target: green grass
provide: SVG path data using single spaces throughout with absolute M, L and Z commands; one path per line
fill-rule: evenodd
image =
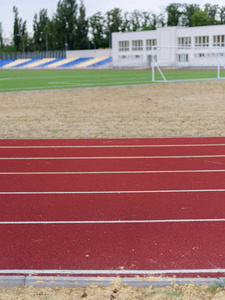
M 60 89 L 82 88 L 89 87 L 95 87 L 114 86 L 125 85 L 148 84 L 152 83 L 152 75 L 151 70 L 0 70 L 0 92 L 21 91 L 37 90 Z M 182 80 L 203 79 L 216 78 L 217 74 L 217 70 L 165 70 L 164 74 L 167 80 Z M 155 70 L 156 79 L 161 80 L 159 72 Z M 225 70 L 220 75 L 225 77 Z

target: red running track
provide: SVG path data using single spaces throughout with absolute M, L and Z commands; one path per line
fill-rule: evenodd
M 102 275 L 106 276 L 165 275 L 176 275 L 180 277 L 197 276 L 221 276 L 225 271 L 225 242 L 223 238 L 225 227 L 225 138 L 178 138 L 174 139 L 127 139 L 59 140 L 0 140 L 0 251 L 1 255 L 0 266 L 0 274 L 66 274 L 79 276 Z

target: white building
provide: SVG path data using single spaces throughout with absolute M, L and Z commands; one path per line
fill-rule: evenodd
M 127 32 L 123 33 L 119 32 L 112 34 L 112 49 L 113 67 L 150 67 L 151 65 L 153 56 L 158 65 L 162 67 L 180 67 L 184 66 L 188 67 L 207 66 L 216 66 L 218 63 L 218 59 L 225 59 L 225 25 L 215 25 L 213 26 L 207 26 L 184 28 L 186 27 L 163 27 L 156 30 L 136 32 Z

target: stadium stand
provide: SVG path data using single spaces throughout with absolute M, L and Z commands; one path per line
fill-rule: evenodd
M 98 57 L 96 58 L 92 58 L 79 64 L 74 67 L 78 68 L 82 68 L 91 67 L 89 66 L 94 65 L 99 62 L 105 59 L 106 58 Z
M 56 59 L 54 58 L 44 58 L 42 59 L 38 59 L 34 61 L 34 60 L 31 62 L 23 66 L 24 70 L 26 68 L 32 69 L 33 68 L 35 68 L 47 63 L 50 63 Z
M 15 61 L 14 59 L 8 60 L 10 59 L 4 59 L 0 60 L 0 68 L 3 68 L 4 65 L 7 65 Z
M 38 65 L 36 68 L 44 68 L 48 67 L 48 66 L 63 60 L 65 58 L 54 58 L 50 60 L 46 62 L 47 61 L 43 61 L 43 64 Z
M 48 68 L 57 68 L 64 67 L 65 64 L 73 63 L 72 62 L 77 60 L 79 58 L 66 58 L 64 59 L 54 63 L 47 66 L 45 67 Z
M 18 60 L 14 60 L 10 62 L 8 63 L 10 64 L 6 64 L 2 67 L 5 68 L 13 68 L 18 66 L 22 64 L 31 60 L 32 59 L 16 59 Z
M 25 68 L 26 66 L 30 66 L 29 65 L 38 61 L 40 61 L 40 59 L 27 59 L 27 60 L 18 65 L 17 65 L 12 68 Z
M 101 67 L 105 64 L 109 63 L 112 61 L 112 57 L 95 57 L 97 58 L 91 57 L 76 57 L 72 58 L 54 58 L 32 59 L 26 59 L 4 60 L 0 60 L 0 68 L 7 69 L 15 68 L 24 69 L 47 68 L 45 69 L 68 68 L 72 69 L 85 68 L 96 68 Z
M 100 58 L 97 62 L 97 60 L 92 64 L 88 66 L 89 68 L 102 66 L 102 65 L 112 62 L 112 57 L 106 57 L 104 58 Z
M 76 67 L 83 63 L 90 60 L 91 59 L 93 58 L 87 57 L 83 57 L 81 58 L 76 59 L 78 60 L 73 61 L 62 66 L 62 67 L 67 68 L 78 68 Z

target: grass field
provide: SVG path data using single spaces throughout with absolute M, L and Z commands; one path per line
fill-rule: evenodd
M 148 84 L 152 83 L 152 74 L 151 70 L 0 70 L 0 92 L 21 91 L 38 90 L 61 89 L 92 87 L 116 86 L 123 85 Z M 167 80 L 188 80 L 216 79 L 217 75 L 217 70 L 165 70 L 163 73 Z M 162 78 L 158 71 L 155 71 L 155 76 L 156 80 L 162 80 Z M 225 71 L 221 71 L 220 77 L 225 77 Z

